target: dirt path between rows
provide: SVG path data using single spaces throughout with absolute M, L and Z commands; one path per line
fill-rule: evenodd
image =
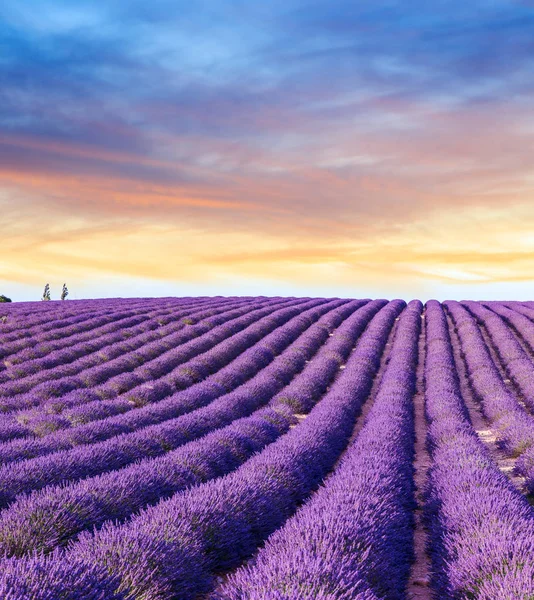
M 415 560 L 413 564 L 407 589 L 407 597 L 411 599 L 424 600 L 430 600 L 433 596 L 429 586 L 430 582 L 431 565 L 429 557 L 426 551 L 428 535 L 423 523 L 423 508 L 424 502 L 423 493 L 431 460 L 426 448 L 427 423 L 424 410 L 424 368 L 426 327 L 423 313 L 421 334 L 419 339 L 416 392 L 414 396 L 415 442 L 414 477 L 416 488 L 415 497 L 417 505 L 415 510 L 414 549 Z

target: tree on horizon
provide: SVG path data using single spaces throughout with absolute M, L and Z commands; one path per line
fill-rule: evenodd
M 48 283 L 45 286 L 41 300 L 44 301 L 49 301 L 51 300 L 50 291 L 50 287 Z

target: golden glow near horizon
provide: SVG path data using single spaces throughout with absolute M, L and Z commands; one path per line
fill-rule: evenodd
M 268 208 L 263 226 L 253 219 L 250 227 L 219 226 L 216 220 L 202 227 L 198 214 L 184 219 L 155 214 L 142 223 L 135 215 L 123 220 L 111 212 L 107 217 L 89 218 L 67 214 L 63 207 L 50 211 L 50 204 L 41 207 L 37 200 L 15 210 L 8 200 L 6 213 L 17 215 L 4 233 L 1 279 L 40 288 L 44 280 L 68 280 L 72 288 L 90 283 L 98 296 L 98 281 L 111 276 L 124 279 L 196 284 L 200 294 L 205 284 L 212 295 L 220 282 L 256 280 L 258 293 L 277 295 L 277 281 L 284 292 L 290 284 L 292 294 L 355 295 L 387 295 L 391 295 L 432 296 L 434 290 L 450 290 L 449 295 L 460 293 L 465 284 L 478 284 L 481 298 L 485 295 L 484 287 L 499 282 L 526 282 L 531 280 L 534 237 L 528 227 L 531 217 L 529 205 L 517 205 L 516 210 L 493 208 L 465 207 L 454 212 L 437 208 L 404 221 L 399 216 L 393 224 L 368 219 L 355 228 L 334 220 L 321 230 L 322 215 L 314 222 L 304 215 L 309 230 L 297 227 L 293 233 L 286 225 L 278 231 L 276 220 L 271 223 Z M 244 220 L 243 211 L 231 203 L 226 209 L 225 223 L 233 218 Z M 140 208 L 139 197 L 135 193 L 131 199 L 136 211 Z M 101 191 L 97 199 L 105 205 L 105 193 Z M 17 191 L 18 198 L 25 197 L 22 185 Z M 211 219 L 209 210 L 202 214 Z

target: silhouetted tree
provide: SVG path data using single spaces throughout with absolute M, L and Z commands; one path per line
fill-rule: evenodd
M 0 302 L 12 302 L 12 300 L 11 299 L 4 295 L 0 295 Z
M 48 283 L 45 286 L 41 300 L 44 301 L 49 301 L 51 300 L 50 293 L 50 287 Z
M 66 285 L 64 282 L 61 294 L 61 300 L 66 300 L 67 297 L 69 293 Z

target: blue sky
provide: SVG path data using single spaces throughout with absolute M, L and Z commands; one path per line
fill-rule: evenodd
M 0 263 L 0 292 L 23 300 L 37 297 L 46 280 L 59 287 L 64 279 L 81 297 L 130 294 L 211 293 L 229 289 L 235 293 L 444 297 L 520 297 L 532 288 L 534 199 L 533 147 L 534 143 L 534 2 L 267 2 L 7 2 L 0 7 L 0 215 L 5 253 Z

